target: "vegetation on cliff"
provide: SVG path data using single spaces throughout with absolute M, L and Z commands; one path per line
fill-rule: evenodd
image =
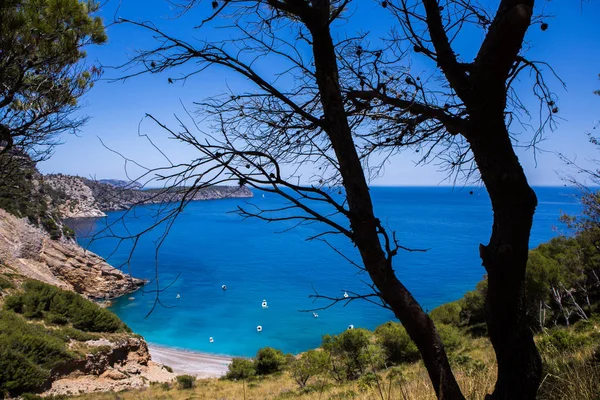
M 12 274 L 1 276 L 3 284 L 0 294 L 0 301 L 3 305 L 0 314 L 0 394 L 15 396 L 27 392 L 38 392 L 48 388 L 50 383 L 66 372 L 76 368 L 74 363 L 78 360 L 84 360 L 90 349 L 84 342 L 129 332 L 127 326 L 108 310 L 102 308 L 79 295 L 35 280 L 26 280 L 21 284 Z M 82 344 L 75 345 L 76 341 Z
M 27 155 L 14 151 L 0 155 L 0 171 L 4 171 L 0 180 L 0 208 L 20 218 L 26 218 L 31 223 L 44 229 L 54 239 L 59 239 L 64 236 L 71 238 L 74 232 L 62 224 L 61 217 L 58 211 L 59 206 L 66 200 L 64 193 L 55 190 L 44 182 L 34 163 Z

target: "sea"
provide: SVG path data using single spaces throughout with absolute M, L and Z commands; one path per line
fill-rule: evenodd
M 340 333 L 350 326 L 371 329 L 395 317 L 390 311 L 365 300 L 337 301 L 346 291 L 350 295 L 372 293 L 369 276 L 355 265 L 359 260 L 356 248 L 342 235 L 319 235 L 327 230 L 322 223 L 290 219 L 269 222 L 257 217 L 245 218 L 235 211 L 241 208 L 266 217 L 266 210 L 281 210 L 277 216 L 291 217 L 302 215 L 278 195 L 256 191 L 252 199 L 227 199 L 190 202 L 173 222 L 165 216 L 174 209 L 168 205 L 144 205 L 127 211 L 109 212 L 106 218 L 78 220 L 74 225 L 79 243 L 135 277 L 147 279 L 149 283 L 137 292 L 115 300 L 110 308 L 135 332 L 141 334 L 151 344 L 207 353 L 234 356 L 253 356 L 260 347 L 270 346 L 293 354 L 320 346 L 323 335 Z M 402 246 L 420 251 L 399 251 L 394 261 L 394 270 L 426 310 L 460 298 L 480 281 L 485 273 L 478 255 L 478 243 L 487 243 L 492 227 L 492 210 L 487 192 L 482 187 L 371 187 L 376 215 Z M 539 203 L 534 220 L 530 243 L 531 249 L 557 235 L 569 233 L 559 220 L 561 213 L 576 214 L 581 211 L 574 189 L 566 187 L 535 187 Z M 316 201 L 315 209 L 328 216 L 332 211 Z M 339 216 L 331 215 L 332 221 L 345 223 Z M 128 238 L 143 233 L 136 241 Z

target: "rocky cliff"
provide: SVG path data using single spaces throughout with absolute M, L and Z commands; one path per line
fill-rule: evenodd
M 61 288 L 74 291 L 93 299 L 109 299 L 118 297 L 136 290 L 144 284 L 143 280 L 134 278 L 114 268 L 105 262 L 102 258 L 91 252 L 85 250 L 76 244 L 68 241 L 52 240 L 45 231 L 30 224 L 24 219 L 20 219 L 0 209 L 0 262 L 24 276 L 45 282 Z
M 173 188 L 140 190 L 138 184 L 112 180 L 95 181 L 80 177 L 58 174 L 44 176 L 44 182 L 65 199 L 59 208 L 62 218 L 81 218 L 105 216 L 104 211 L 111 211 L 128 209 L 135 205 L 165 203 L 170 202 L 178 202 L 185 198 L 192 201 L 199 200 L 211 200 L 229 198 L 246 198 L 253 197 L 253 193 L 246 187 L 216 186 L 200 189 L 191 193 L 188 188 Z
M 49 390 L 45 391 L 44 396 L 75 395 L 81 393 L 87 393 L 111 391 L 116 392 L 123 390 L 146 387 L 149 382 L 170 382 L 176 376 L 161 364 L 152 361 L 146 343 L 143 339 L 124 334 L 122 338 L 116 338 L 92 340 L 82 343 L 73 343 L 71 347 L 87 348 L 86 356 L 80 360 L 64 365 L 62 369 L 56 369 L 53 373 L 55 377 Z

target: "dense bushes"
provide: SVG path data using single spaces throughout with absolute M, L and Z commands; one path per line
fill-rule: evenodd
M 444 304 L 437 307 L 430 312 L 430 316 L 433 321 L 437 324 L 438 323 L 450 325 L 459 326 L 462 320 L 461 315 L 463 308 L 460 301 L 456 301 Z
M 196 378 L 195 376 L 187 375 L 178 375 L 176 378 L 178 385 L 180 389 L 192 389 L 195 385 Z
M 331 373 L 334 378 L 339 381 L 350 380 L 355 380 L 363 374 L 369 369 L 379 369 L 383 364 L 385 356 L 381 347 L 372 342 L 372 333 L 364 329 L 352 329 L 335 336 L 325 335 L 322 342 L 322 347 L 329 355 L 331 362 Z
M 256 375 L 255 367 L 253 361 L 247 359 L 241 358 L 233 358 L 231 363 L 228 367 L 228 371 L 224 378 L 231 380 L 245 380 L 252 377 Z
M 14 286 L 9 280 L 2 276 L 0 276 L 0 292 L 6 289 L 10 289 L 14 288 Z
M 375 334 L 377 338 L 377 342 L 384 350 L 387 364 L 392 365 L 407 362 L 411 362 L 420 358 L 420 354 L 416 346 L 409 336 L 405 329 L 401 324 L 391 321 L 379 326 L 375 330 Z
M 327 352 L 316 350 L 309 350 L 296 359 L 291 363 L 291 375 L 301 388 L 305 387 L 309 379 L 314 376 L 322 374 L 327 371 L 330 363 L 330 362 Z
M 128 331 L 126 325 L 111 312 L 98 306 L 75 293 L 63 290 L 38 281 L 30 280 L 23 285 L 24 292 L 8 297 L 5 302 L 5 308 L 13 311 L 31 319 L 43 319 L 46 323 L 62 325 L 70 323 L 77 329 L 89 332 L 113 332 Z
M 233 358 L 232 362 L 228 367 L 228 371 L 225 377 L 225 379 L 236 380 L 240 379 L 245 380 L 256 375 L 268 375 L 282 371 L 288 363 L 288 358 L 279 350 L 269 347 L 265 347 L 258 350 L 257 354 L 253 360 L 242 358 Z
M 3 394 L 19 395 L 25 392 L 37 392 L 46 388 L 50 381 L 52 370 L 75 360 L 78 356 L 67 348 L 70 340 L 85 341 L 99 338 L 100 334 L 87 332 L 115 332 L 128 330 L 126 326 L 113 314 L 78 295 L 34 280 L 24 282 L 23 292 L 5 298 L 4 310 L 0 312 L 0 399 Z M 26 321 L 23 317 L 31 319 L 43 319 L 45 324 Z M 71 323 L 74 326 L 59 326 Z
M 54 367 L 73 360 L 75 356 L 68 351 L 66 344 L 69 339 L 63 332 L 51 330 L 37 324 L 29 324 L 15 314 L 5 311 L 0 311 L 0 392 L 8 393 L 14 395 L 29 391 L 37 391 L 43 389 L 47 383 L 50 376 L 50 370 Z
M 266 375 L 281 371 L 286 363 L 286 358 L 284 354 L 279 350 L 269 347 L 266 347 L 259 349 L 255 358 L 254 366 L 258 375 Z

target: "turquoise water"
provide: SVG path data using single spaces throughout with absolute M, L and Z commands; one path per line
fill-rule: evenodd
M 274 195 L 256 193 L 255 199 L 233 199 L 192 202 L 178 218 L 160 249 L 157 263 L 155 257 L 156 244 L 163 230 L 156 230 L 141 238 L 126 270 L 135 276 L 153 281 L 143 289 L 133 294 L 134 300 L 124 297 L 115 301 L 111 309 L 136 332 L 144 336 L 150 343 L 218 354 L 251 356 L 262 346 L 270 346 L 294 353 L 318 346 L 324 333 L 339 333 L 352 324 L 356 327 L 372 328 L 394 317 L 391 312 L 363 301 L 340 304 L 318 312 L 320 318 L 314 318 L 311 312 L 298 311 L 327 306 L 329 301 L 309 299 L 314 290 L 329 296 L 341 296 L 345 290 L 368 294 L 368 278 L 322 242 L 304 240 L 324 229 L 315 224 L 277 233 L 293 226 L 293 222 L 268 223 L 255 219 L 244 219 L 231 212 L 239 205 L 254 204 L 262 208 L 277 208 L 286 203 Z M 409 247 L 430 249 L 425 253 L 400 252 L 395 262 L 395 268 L 401 279 L 426 309 L 460 298 L 467 291 L 472 289 L 485 273 L 478 256 L 478 243 L 487 243 L 491 229 L 491 209 L 487 193 L 481 188 L 454 189 L 445 187 L 425 188 L 390 188 L 376 187 L 372 189 L 377 216 L 389 227 L 395 229 L 401 244 Z M 159 208 L 155 206 L 135 207 L 134 213 L 112 212 L 105 218 L 77 222 L 78 241 L 117 266 L 128 260 L 132 244 L 111 238 L 90 241 L 90 236 L 123 217 L 129 232 L 139 232 L 151 225 Z M 561 211 L 574 214 L 580 210 L 570 188 L 536 188 L 539 202 L 531 238 L 531 248 L 555 236 L 562 227 L 558 220 Z M 343 238 L 330 238 L 338 249 L 356 260 L 356 250 Z M 157 270 L 161 290 L 156 307 L 156 280 Z M 122 235 L 126 228 L 118 223 L 113 232 Z M 261 308 L 262 300 L 268 300 L 268 309 Z M 264 328 L 259 334 L 256 329 L 259 324 Z

